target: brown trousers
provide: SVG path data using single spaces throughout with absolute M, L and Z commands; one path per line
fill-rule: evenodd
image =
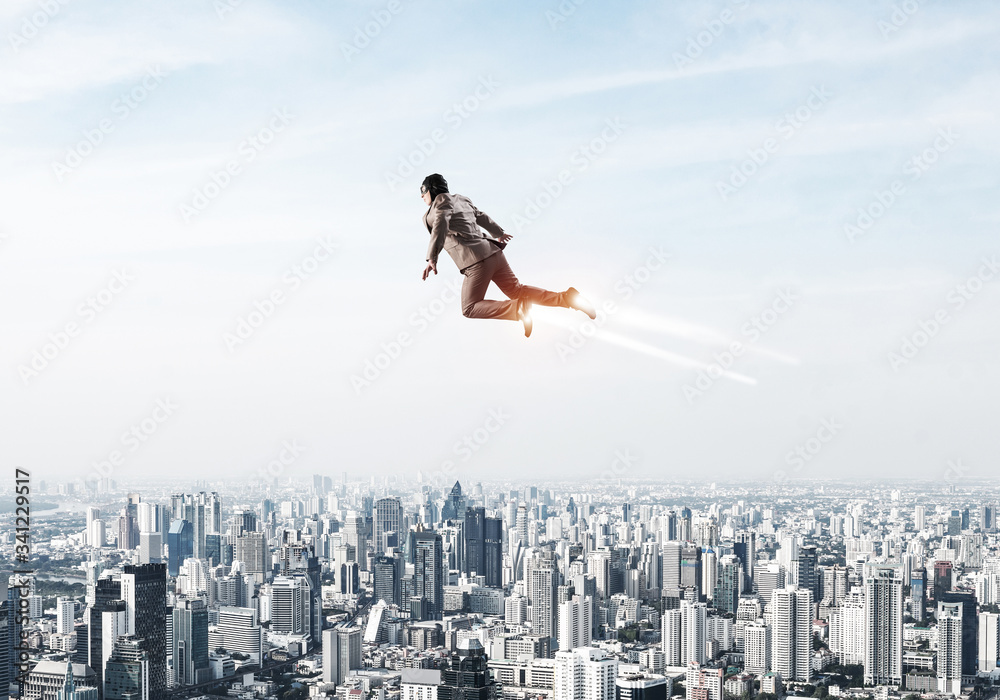
M 465 277 L 462 289 L 462 311 L 464 316 L 471 318 L 518 320 L 517 311 L 517 300 L 525 299 L 535 304 L 546 306 L 568 307 L 564 292 L 554 292 L 531 286 L 523 285 L 519 282 L 507 262 L 502 249 L 461 271 Z M 485 296 L 491 280 L 511 301 L 485 300 Z

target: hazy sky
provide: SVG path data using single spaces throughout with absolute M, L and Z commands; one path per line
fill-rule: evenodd
M 515 2 L 180 0 L 128 3 L 9 0 L 2 5 L 0 260 L 3 458 L 51 481 L 84 478 L 118 452 L 111 476 L 129 481 L 143 474 L 254 477 L 270 463 L 282 474 L 442 474 L 442 478 L 664 476 L 915 476 L 946 479 L 995 474 L 1000 290 L 998 5 L 987 2 Z M 453 294 L 462 277 L 445 255 L 437 277 L 421 282 L 427 238 L 418 184 L 436 171 L 514 235 L 506 255 L 522 282 L 561 290 L 573 284 L 609 311 L 591 326 L 575 311 L 540 308 L 530 340 L 512 323 L 464 319 Z

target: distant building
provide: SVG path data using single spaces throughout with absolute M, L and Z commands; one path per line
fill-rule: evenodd
M 438 700 L 438 688 L 441 683 L 441 671 L 437 669 L 404 668 L 401 672 L 401 687 L 400 700 Z
M 631 674 L 623 676 L 619 676 L 616 680 L 616 700 L 667 700 L 671 694 L 671 683 L 665 676 L 653 674 Z
M 86 665 L 77 663 L 73 664 L 54 661 L 43 660 L 38 662 L 28 674 L 22 700 L 74 700 L 73 698 L 60 697 L 61 693 L 65 694 L 71 671 L 72 692 L 84 693 L 89 689 L 93 691 L 93 695 L 75 695 L 75 700 L 97 700 L 96 678 L 93 669 Z

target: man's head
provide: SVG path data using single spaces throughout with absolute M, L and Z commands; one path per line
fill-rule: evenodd
M 438 194 L 449 192 L 447 181 L 439 174 L 431 174 L 424 178 L 420 190 L 425 203 L 429 205 Z

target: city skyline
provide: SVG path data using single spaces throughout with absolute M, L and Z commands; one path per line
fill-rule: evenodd
M 997 151 L 996 5 L 984 2 L 803 5 L 786 1 L 609 5 L 571 2 L 475 4 L 347 2 L 331 5 L 179 0 L 167 8 L 11 0 L 0 9 L 5 48 L 0 94 L 8 166 L 0 176 L 9 204 L 0 225 L 0 323 L 10 338 L 0 349 L 0 420 L 9 427 L 6 458 L 54 481 L 84 479 L 105 461 L 121 483 L 160 473 L 245 477 L 279 458 L 286 473 L 349 469 L 375 475 L 455 470 L 466 480 L 495 474 L 593 477 L 617 469 L 644 476 L 781 479 L 824 474 L 936 477 L 993 473 L 999 442 L 990 420 L 997 373 Z M 592 325 L 539 308 L 528 340 L 512 325 L 463 319 L 456 295 L 461 276 L 445 265 L 428 283 L 418 279 L 427 242 L 418 182 L 436 171 L 515 236 L 505 252 L 524 283 L 583 290 L 603 312 Z M 456 352 L 482 363 L 476 376 L 455 373 Z

